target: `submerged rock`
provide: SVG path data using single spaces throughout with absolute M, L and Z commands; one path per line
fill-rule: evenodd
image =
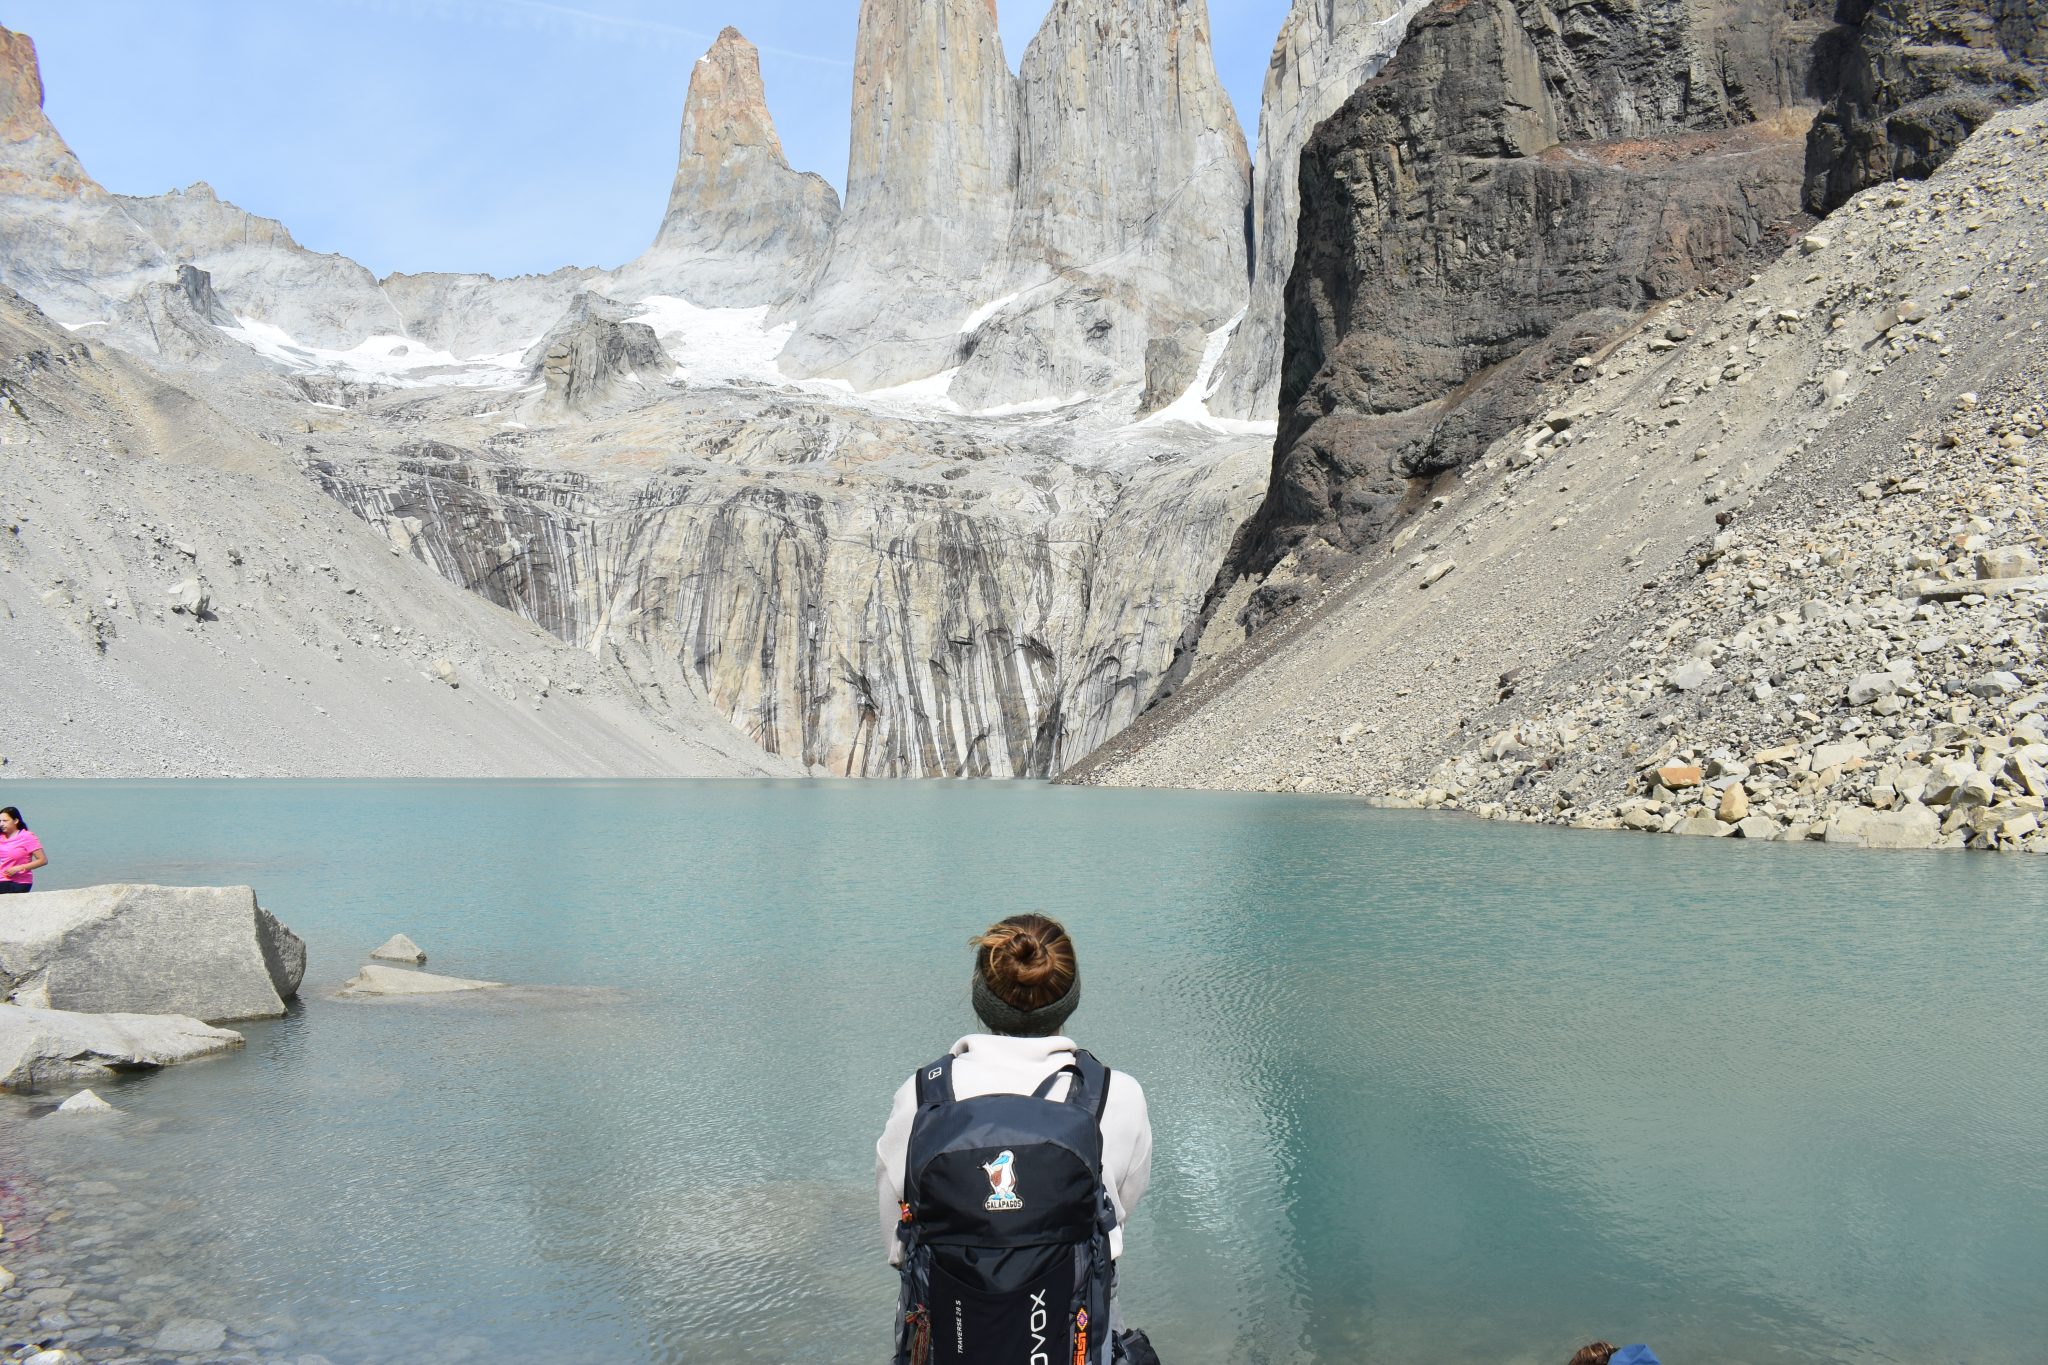
M 203 1319 L 187 1318 L 172 1320 L 159 1332 L 153 1343 L 153 1349 L 166 1354 L 177 1355 L 199 1354 L 219 1350 L 225 1342 L 227 1330 L 223 1324 Z
M 427 954 L 405 934 L 396 934 L 369 955 L 376 960 L 409 964 L 416 966 L 424 964 L 427 960 Z
M 31 1089 L 70 1082 L 100 1081 L 119 1073 L 153 1070 L 242 1047 L 242 1035 L 210 1026 L 194 1018 L 171 1015 L 95 1014 L 0 1005 L 0 1089 Z
M 376 965 L 367 965 L 338 991 L 338 996 L 346 998 L 445 994 L 486 990 L 504 989 L 503 983 L 463 979 Z
M 305 943 L 260 906 L 252 887 L 182 888 L 141 885 L 109 885 L 40 893 L 19 903 L 0 924 L 0 998 L 11 1000 L 24 994 L 59 1011 L 184 1015 L 215 1022 L 282 1016 L 300 986 L 306 963 Z

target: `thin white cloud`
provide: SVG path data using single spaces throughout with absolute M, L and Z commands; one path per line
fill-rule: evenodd
M 698 50 L 711 45 L 715 34 L 649 19 L 586 9 L 549 0 L 327 0 L 332 4 L 396 15 L 415 14 L 424 7 L 449 15 L 510 28 L 528 28 L 532 21 L 562 25 L 592 39 L 615 39 L 623 35 L 638 39 L 666 40 Z M 850 61 L 756 43 L 760 51 L 783 59 L 843 68 L 851 65 Z

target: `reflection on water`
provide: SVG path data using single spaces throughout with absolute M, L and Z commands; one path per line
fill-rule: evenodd
M 2048 871 L 2033 863 L 1562 834 L 1364 810 L 1348 802 L 967 785 L 423 784 L 20 785 L 66 885 L 120 876 L 197 882 L 246 876 L 314 951 L 305 1004 L 287 1020 L 250 1027 L 246 1053 L 114 1087 L 126 1117 L 93 1131 L 0 1113 L 0 1153 L 25 1173 L 13 1199 L 79 1210 L 43 1238 L 94 1237 L 137 1278 L 173 1281 L 130 1316 L 201 1313 L 344 1365 L 389 1358 L 395 1332 L 422 1358 L 818 1362 L 880 1357 L 893 1290 L 871 1204 L 872 1141 L 895 1083 L 967 1027 L 965 938 L 1001 913 L 1043 908 L 1075 927 L 1089 989 L 1076 1033 L 1147 1086 L 1158 1132 L 1155 1183 L 1128 1239 L 1124 1301 L 1175 1365 L 1352 1360 L 1560 1362 L 1584 1339 L 1651 1340 L 1669 1360 L 2033 1362 L 2048 1334 L 2048 1141 Z M 593 990 L 375 1004 L 327 999 L 370 947 L 402 929 L 428 948 L 430 971 Z

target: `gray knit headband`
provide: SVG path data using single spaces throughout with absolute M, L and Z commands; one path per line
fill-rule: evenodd
M 1023 1010 L 1001 999 L 989 985 L 983 972 L 977 969 L 972 978 L 972 1000 L 975 1013 L 992 1033 L 1026 1037 L 1057 1036 L 1080 1003 L 1081 985 L 1078 973 L 1067 992 L 1059 999 L 1033 1010 Z

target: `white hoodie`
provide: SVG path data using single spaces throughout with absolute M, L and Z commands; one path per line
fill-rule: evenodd
M 952 1045 L 954 1094 L 959 1100 L 994 1093 L 1031 1094 L 1046 1077 L 1072 1062 L 1076 1044 L 1064 1036 L 1030 1037 L 972 1034 Z M 1152 1137 L 1143 1089 L 1126 1072 L 1113 1072 L 1101 1123 L 1104 1180 L 1117 1213 L 1119 1225 L 1111 1233 L 1112 1256 L 1122 1253 L 1122 1229 L 1149 1186 Z M 897 1237 L 911 1129 L 916 1110 L 916 1079 L 914 1075 L 897 1090 L 885 1129 L 877 1144 L 877 1179 L 882 1229 L 891 1265 L 900 1264 L 901 1250 Z M 1054 1088 L 1052 1098 L 1064 1099 L 1072 1078 Z

